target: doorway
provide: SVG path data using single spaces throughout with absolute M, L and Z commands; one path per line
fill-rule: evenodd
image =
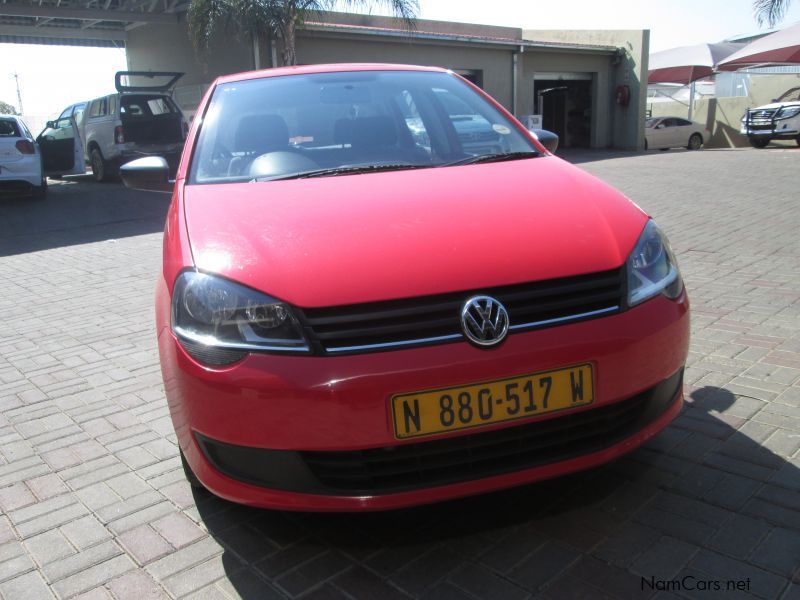
M 559 136 L 559 146 L 569 148 L 588 148 L 591 144 L 592 110 L 592 73 L 542 73 L 534 76 L 534 111 L 543 116 L 542 125 L 544 129 L 554 132 Z

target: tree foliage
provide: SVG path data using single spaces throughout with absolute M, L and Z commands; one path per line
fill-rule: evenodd
M 17 115 L 19 114 L 14 106 L 10 104 L 0 100 L 0 114 L 4 114 Z
M 296 65 L 296 29 L 305 21 L 320 13 L 340 8 L 355 10 L 381 6 L 389 9 L 395 16 L 400 17 L 409 30 L 413 28 L 418 10 L 418 0 L 193 0 L 188 10 L 189 33 L 197 51 L 207 53 L 215 41 L 226 35 L 234 35 L 241 40 L 253 41 L 260 34 L 269 34 L 280 40 L 282 47 L 281 53 L 283 65 Z
M 766 23 L 772 28 L 783 19 L 787 12 L 792 0 L 754 0 L 753 4 L 755 15 L 760 25 Z

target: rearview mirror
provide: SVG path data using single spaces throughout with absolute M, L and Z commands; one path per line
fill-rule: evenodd
M 150 156 L 137 159 L 125 164 L 120 167 L 120 175 L 125 186 L 136 190 L 171 193 L 173 189 L 174 181 L 169 181 L 169 167 L 167 161 L 161 156 Z
M 531 129 L 529 130 L 548 151 L 554 154 L 558 147 L 559 139 L 558 135 L 547 130 L 539 129 Z

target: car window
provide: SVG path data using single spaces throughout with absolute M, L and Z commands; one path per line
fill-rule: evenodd
M 73 106 L 71 106 L 62 111 L 58 118 L 61 119 L 70 116 L 71 113 L 73 109 Z
M 76 124 L 79 128 L 82 124 L 85 116 L 85 110 L 84 106 L 80 106 L 82 107 L 77 108 L 73 114 L 73 117 Z
M 103 116 L 107 114 L 107 98 L 102 98 L 96 100 L 92 102 L 90 109 L 89 116 L 92 117 L 96 117 Z
M 117 95 L 113 95 L 108 97 L 108 115 L 115 115 L 117 112 Z
M 645 127 L 647 128 L 651 128 L 655 126 L 658 122 L 660 118 L 647 118 L 645 122 Z
M 663 119 L 662 124 L 666 127 L 672 127 L 676 126 L 676 119 L 672 118 L 667 118 Z
M 677 125 L 680 126 L 685 126 L 692 125 L 692 122 L 685 119 L 675 119 Z
M 15 121 L 10 119 L 0 119 L 0 137 L 20 137 L 19 131 L 17 125 Z
M 505 116 L 462 80 L 451 73 L 411 71 L 359 71 L 278 76 L 221 84 L 215 90 L 202 122 L 189 177 L 189 183 L 211 183 L 248 180 L 255 177 L 280 176 L 321 169 L 388 164 L 431 167 L 478 155 L 513 152 L 535 152 L 536 148 Z
M 179 110 L 174 102 L 169 97 L 158 95 L 136 94 L 124 94 L 121 98 L 120 114 L 129 117 L 145 116 L 148 117 L 169 114 L 174 114 L 179 112 Z

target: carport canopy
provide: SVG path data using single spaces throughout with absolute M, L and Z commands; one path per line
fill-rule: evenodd
M 179 13 L 186 10 L 189 0 L 17 0 L 4 0 L 0 7 L 0 43 L 24 43 L 124 47 L 128 30 L 149 23 L 177 23 Z

